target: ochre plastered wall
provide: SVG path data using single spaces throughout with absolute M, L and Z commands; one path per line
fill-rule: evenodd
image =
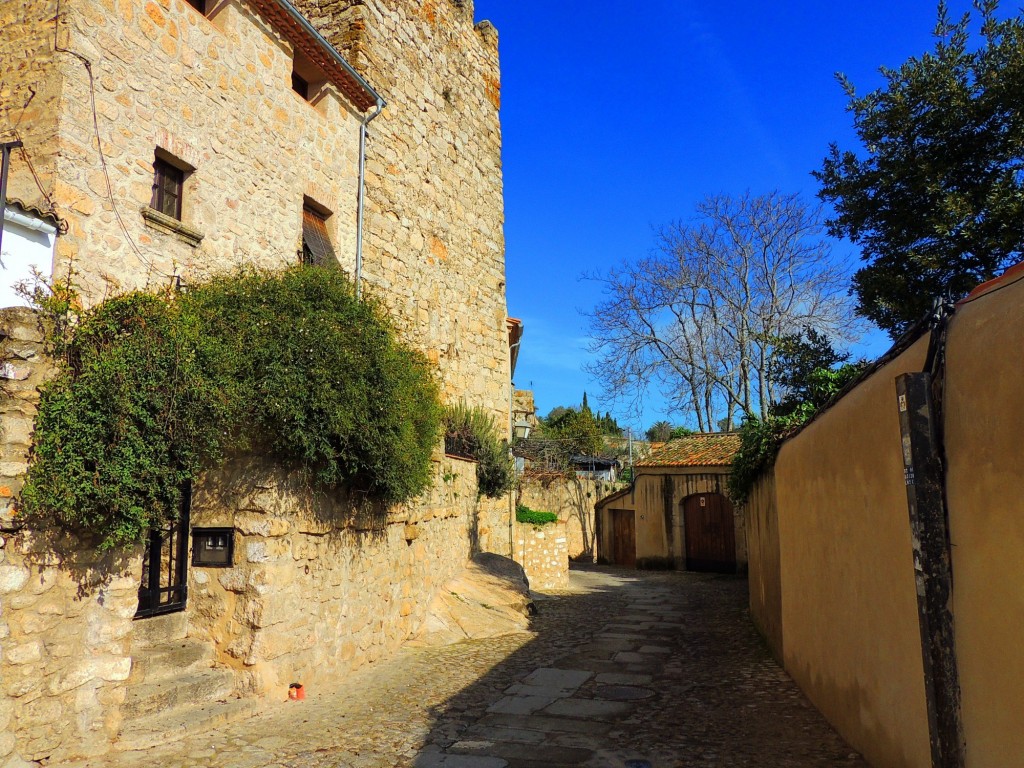
M 928 340 L 924 339 L 862 383 L 781 448 L 775 466 L 784 664 L 787 670 L 833 725 L 874 765 L 896 768 L 926 768 L 930 759 L 916 595 L 895 389 L 896 376 L 922 368 Z M 752 577 L 751 594 L 760 590 L 761 576 Z
M 782 622 L 782 597 L 779 552 L 778 517 L 774 474 L 771 470 L 759 478 L 743 506 L 748 550 L 748 576 L 751 619 L 764 637 L 776 659 L 782 662 L 784 658 L 784 640 Z
M 499 70 L 497 32 L 488 22 L 474 23 L 472 3 L 447 0 L 301 0 L 295 4 L 360 70 L 389 103 L 369 127 L 367 150 L 367 200 L 364 274 L 373 291 L 385 297 L 399 323 L 410 330 L 409 338 L 439 364 L 445 397 L 492 409 L 502 429 L 507 431 L 510 400 L 509 354 L 506 322 L 501 151 Z
M 780 644 L 786 668 L 825 715 L 875 766 L 930 766 L 924 683 L 907 503 L 894 382 L 901 373 L 922 370 L 928 343 L 927 333 L 914 346 L 871 376 L 781 448 L 774 470 L 774 505 L 770 478 L 762 478 L 752 503 L 751 611 L 773 645 Z M 1015 569 L 1024 558 L 1024 481 L 1021 470 L 1024 384 L 1018 353 L 1024 342 L 1024 281 L 1010 277 L 994 291 L 959 306 L 949 324 L 942 403 L 947 502 L 952 550 L 954 630 L 968 768 L 1007 768 L 1024 764 L 1024 736 L 1019 692 L 1024 685 L 1024 591 Z M 778 547 L 778 575 L 771 558 Z
M 1024 557 L 1024 373 L 1020 357 L 1024 344 L 1024 280 L 959 307 L 949 330 L 945 400 L 945 435 L 948 466 L 947 488 L 953 559 L 953 606 L 968 768 L 1009 768 L 1024 765 L 1024 698 L 1024 579 L 1020 573 Z

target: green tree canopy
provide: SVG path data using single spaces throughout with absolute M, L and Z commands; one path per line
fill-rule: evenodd
M 981 15 L 981 45 L 970 51 L 969 14 L 951 23 L 945 3 L 940 1 L 934 52 L 910 59 L 897 69 L 882 68 L 885 86 L 859 97 L 850 82 L 840 74 L 861 146 L 859 154 L 833 145 L 815 177 L 821 182 L 820 197 L 833 205 L 837 215 L 827 222 L 832 235 L 846 237 L 861 247 L 866 264 L 854 276 L 853 289 L 858 301 L 857 311 L 896 337 L 930 309 L 934 297 L 945 294 L 958 298 L 1022 257 L 1024 224 L 1024 17 L 996 19 L 998 0 L 980 0 L 975 4 Z

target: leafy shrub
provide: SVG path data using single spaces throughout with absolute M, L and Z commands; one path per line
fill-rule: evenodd
M 527 523 L 540 526 L 550 524 L 558 521 L 558 517 L 556 513 L 545 511 L 536 511 L 522 504 L 518 504 L 516 508 L 516 520 L 521 523 Z
M 479 493 L 490 498 L 500 497 L 511 491 L 515 483 L 515 473 L 507 442 L 501 439 L 499 430 L 490 414 L 479 407 L 469 407 L 465 402 L 446 407 L 444 416 L 446 452 L 453 455 L 466 457 L 478 461 L 476 469 Z
M 77 314 L 71 301 L 53 300 L 43 308 L 55 313 L 53 347 L 66 363 L 43 390 L 36 422 L 32 460 L 21 497 L 27 519 L 95 533 L 103 550 L 141 542 L 151 526 L 175 517 L 183 484 L 221 462 L 227 452 L 249 450 L 270 456 L 323 487 L 353 486 L 387 502 L 405 501 L 425 489 L 430 481 L 430 458 L 442 419 L 437 386 L 426 358 L 399 343 L 383 311 L 372 302 L 357 300 L 352 284 L 338 271 L 300 266 L 275 274 L 251 272 L 216 278 L 179 297 L 131 293 Z

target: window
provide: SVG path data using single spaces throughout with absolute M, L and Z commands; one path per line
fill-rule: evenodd
M 326 223 L 327 215 L 319 212 L 308 205 L 304 205 L 303 210 L 302 237 L 302 251 L 301 255 L 302 263 L 307 265 L 322 266 L 337 265 L 337 258 L 329 238 Z
M 291 75 L 291 88 L 306 101 L 314 104 L 319 101 L 323 87 L 326 82 L 326 76 L 321 68 L 315 64 L 298 50 L 293 53 L 293 67 Z
M 207 11 L 207 4 L 206 0 L 186 0 L 186 2 L 194 8 L 200 13 L 205 15 Z
M 292 89 L 304 99 L 308 101 L 309 99 L 309 83 L 296 72 L 294 70 L 291 77 L 292 83 Z
M 159 157 L 154 160 L 154 178 L 152 199 L 150 207 L 159 212 L 174 219 L 181 220 L 182 216 L 182 193 L 184 182 L 185 172 Z

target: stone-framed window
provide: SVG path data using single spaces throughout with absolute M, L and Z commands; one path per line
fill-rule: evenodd
M 180 221 L 182 217 L 182 203 L 185 175 L 185 171 L 162 158 L 157 156 L 154 162 L 154 177 L 150 207 L 164 215 Z
M 186 0 L 187 4 L 191 6 L 201 14 L 206 15 L 207 13 L 207 0 Z
M 192 184 L 190 179 L 195 167 L 159 147 L 155 151 L 153 164 L 154 172 L 150 205 L 142 207 L 142 215 L 147 225 L 166 233 L 175 235 L 180 239 L 192 246 L 198 246 L 204 237 L 203 233 L 186 224 L 184 220 L 189 212 L 189 194 Z
M 291 89 L 306 101 L 315 105 L 320 101 L 320 96 L 327 81 L 327 77 L 320 67 L 311 61 L 300 51 L 296 50 L 293 54 L 293 66 L 291 76 Z
M 326 223 L 331 214 L 308 200 L 304 202 L 302 214 L 302 239 L 301 262 L 306 265 L 321 266 L 337 266 L 337 257 L 331 242 Z

